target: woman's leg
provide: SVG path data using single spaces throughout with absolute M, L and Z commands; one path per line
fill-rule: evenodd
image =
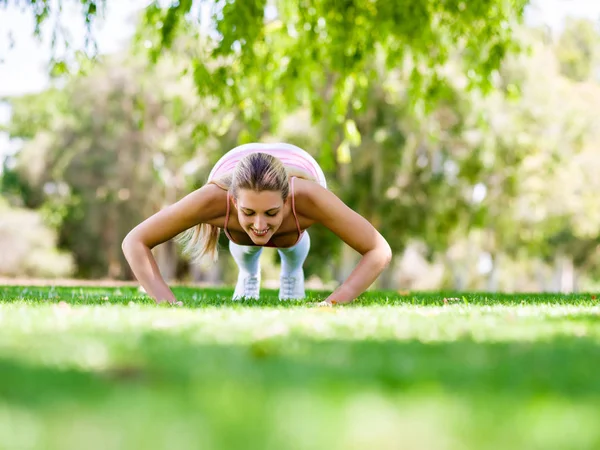
M 305 297 L 303 265 L 310 249 L 310 238 L 308 232 L 304 231 L 300 241 L 290 248 L 279 248 L 278 252 L 281 258 L 281 269 L 279 298 L 283 300 L 288 299 L 301 299 Z
M 229 249 L 239 269 L 238 279 L 233 297 L 234 301 L 243 298 L 251 298 L 258 299 L 260 292 L 260 279 L 261 279 L 259 258 L 262 252 L 262 247 L 256 246 L 242 246 L 230 241 L 229 244 Z

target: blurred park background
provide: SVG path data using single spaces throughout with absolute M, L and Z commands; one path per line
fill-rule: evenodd
M 129 230 L 150 215 L 204 184 L 212 165 L 228 150 L 245 142 L 289 142 L 304 148 L 321 162 L 333 191 L 380 230 L 395 251 L 394 262 L 377 283 L 376 288 L 407 290 L 536 291 L 563 292 L 596 290 L 600 284 L 600 4 L 594 1 L 526 0 L 389 2 L 388 8 L 373 9 L 375 2 L 340 0 L 283 1 L 81 1 L 45 2 L 0 0 L 0 279 L 44 279 L 133 280 L 120 245 Z M 238 274 L 222 240 L 219 263 L 190 264 L 174 241 L 154 249 L 162 273 L 169 282 L 231 284 Z M 329 286 L 346 278 L 359 256 L 328 231 L 317 227 L 311 231 L 313 246 L 304 269 L 312 287 Z M 278 281 L 277 254 L 268 248 L 263 258 L 265 284 Z

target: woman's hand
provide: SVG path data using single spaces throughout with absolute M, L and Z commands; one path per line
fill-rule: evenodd
M 321 307 L 332 307 L 336 304 L 338 304 L 334 301 L 331 301 L 327 299 L 326 300 L 319 302 L 314 306 Z
M 299 182 L 297 188 L 296 209 L 304 216 L 315 222 L 323 225 L 334 233 L 361 256 L 357 265 L 347 278 L 325 301 L 330 304 L 347 303 L 351 302 L 364 292 L 379 276 L 392 260 L 392 252 L 388 243 L 372 224 L 359 214 L 347 206 L 334 194 L 316 183 L 307 182 L 305 183 Z
M 167 300 L 163 300 L 161 301 L 157 301 L 155 302 L 159 305 L 165 305 L 181 307 L 183 306 L 183 302 L 181 301 L 174 300 L 174 301 Z
M 151 250 L 158 245 L 173 238 L 182 232 L 200 223 L 206 223 L 224 214 L 226 206 L 225 200 L 226 192 L 214 185 L 210 184 L 203 187 L 186 196 L 174 204 L 160 211 L 147 219 L 130 231 L 122 243 L 122 249 L 134 275 L 146 293 L 158 303 L 168 302 L 173 305 L 180 303 L 164 280 Z

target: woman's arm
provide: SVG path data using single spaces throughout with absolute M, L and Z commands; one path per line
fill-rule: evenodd
M 335 194 L 315 183 L 306 183 L 306 203 L 303 210 L 307 211 L 307 216 L 327 227 L 362 256 L 358 264 L 348 277 L 325 301 L 331 304 L 351 302 L 368 288 L 378 277 L 391 261 L 392 253 L 389 245 L 382 235 L 363 217 L 344 204 Z
M 213 184 L 209 184 L 193 192 L 174 204 L 160 211 L 147 219 L 130 231 L 123 241 L 122 248 L 125 256 L 136 278 L 149 295 L 159 303 L 165 301 L 172 303 L 176 302 L 176 298 L 162 277 L 155 259 L 150 249 L 176 236 L 180 233 L 198 224 L 215 219 L 224 214 L 225 204 L 224 191 Z

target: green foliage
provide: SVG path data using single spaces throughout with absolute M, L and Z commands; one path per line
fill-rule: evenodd
M 300 2 L 281 0 L 270 4 L 273 18 L 265 19 L 265 0 L 225 1 L 213 17 L 219 37 L 207 48 L 208 60 L 196 59 L 193 63 L 196 83 L 200 94 L 217 97 L 221 108 L 241 108 L 242 117 L 255 137 L 268 112 L 269 130 L 275 130 L 282 116 L 303 105 L 310 105 L 313 121 L 323 121 L 324 139 L 318 157 L 327 170 L 334 169 L 337 149 L 338 160 L 347 154 L 348 138 L 337 139 L 338 132 L 346 125 L 348 114 L 362 109 L 353 99 L 363 97 L 373 81 L 371 67 L 379 51 L 384 52 L 387 70 L 398 69 L 407 73 L 408 98 L 414 107 L 433 106 L 446 95 L 444 67 L 457 50 L 461 52 L 469 87 L 491 88 L 490 76 L 499 68 L 505 54 L 516 47 L 511 34 L 515 21 L 521 18 L 526 1 L 480 1 L 467 5 L 463 2 L 411 1 L 399 4 L 385 1 L 368 2 L 356 1 L 307 0 Z M 177 2 L 174 6 L 162 8 L 155 2 L 146 11 L 144 26 L 150 30 L 158 30 L 159 43 L 154 38 L 151 53 L 154 57 L 174 42 L 174 35 L 184 34 L 186 19 L 195 20 L 189 2 Z
M 68 0 L 58 0 L 58 2 L 50 2 L 46 0 L 27 0 L 23 1 L 15 0 L 0 0 L 0 6 L 5 8 L 12 5 L 20 7 L 23 10 L 30 10 L 35 22 L 35 34 L 37 35 L 41 32 L 41 27 L 52 15 L 59 15 L 63 7 L 63 3 L 69 3 Z M 106 0 L 73 0 L 70 2 L 81 5 L 81 11 L 84 21 L 88 26 L 89 32 L 91 25 L 98 14 L 98 6 L 102 11 Z
M 575 81 L 585 81 L 593 77 L 597 77 L 598 64 L 600 63 L 600 38 L 597 25 L 586 19 L 577 19 L 569 18 L 565 24 L 565 28 L 560 36 L 556 45 L 556 51 L 561 73 L 567 77 Z
M 258 140 L 264 131 L 281 134 L 281 121 L 300 107 L 310 107 L 310 116 L 320 137 L 315 155 L 326 172 L 338 181 L 332 185 L 347 203 L 374 223 L 391 242 L 394 250 L 399 253 L 413 237 L 426 241 L 432 250 L 444 249 L 454 230 L 466 231 L 472 225 L 470 217 L 480 217 L 483 209 L 468 202 L 463 190 L 473 187 L 481 171 L 477 152 L 472 158 L 466 149 L 461 156 L 455 153 L 447 135 L 459 136 L 469 125 L 471 119 L 458 110 L 448 125 L 436 123 L 444 106 L 449 110 L 460 108 L 466 112 L 471 101 L 460 84 L 487 92 L 493 88 L 492 77 L 507 54 L 518 47 L 511 35 L 526 2 L 479 2 L 468 7 L 460 2 L 406 2 L 401 5 L 385 2 L 321 1 L 273 2 L 271 18 L 265 19 L 265 4 L 261 1 L 232 2 L 225 3 L 215 16 L 218 39 L 208 44 L 192 63 L 194 78 L 200 96 L 214 98 L 220 109 L 231 109 L 247 127 L 239 141 Z M 161 8 L 155 3 L 147 11 L 140 35 L 151 34 L 153 58 L 163 53 L 174 43 L 173 36 L 187 22 L 173 20 L 172 16 L 188 9 Z M 442 170 L 432 173 L 434 159 L 439 168 L 455 164 L 459 167 L 459 182 Z M 371 119 L 379 108 L 391 116 L 383 126 Z M 460 82 L 448 69 L 451 65 L 467 75 Z M 402 187 L 394 186 L 399 170 L 403 175 Z M 374 140 L 374 132 L 392 137 Z M 387 83 L 388 87 L 378 95 L 375 90 Z M 404 142 L 413 149 L 403 150 Z M 392 117 L 400 117 L 399 123 L 394 123 Z
M 48 223 L 61 227 L 62 244 L 87 256 L 77 260 L 96 268 L 88 274 L 107 274 L 108 255 L 93 255 L 93 248 L 112 248 L 129 224 L 123 217 L 139 220 L 203 183 L 212 164 L 235 144 L 253 141 L 288 141 L 307 149 L 323 165 L 332 191 L 379 228 L 398 256 L 411 242 L 420 242 L 429 261 L 446 260 L 455 265 L 455 248 L 476 247 L 466 264 L 471 265 L 481 251 L 513 261 L 542 258 L 549 264 L 559 255 L 574 259 L 578 268 L 600 272 L 596 244 L 600 235 L 596 149 L 598 120 L 594 114 L 600 95 L 597 84 L 573 82 L 590 80 L 595 70 L 598 34 L 590 21 L 570 21 L 555 45 L 547 37 L 518 26 L 526 1 L 410 1 L 404 2 L 333 0 L 272 1 L 221 1 L 213 10 L 213 33 L 203 34 L 198 27 L 198 10 L 191 1 L 150 3 L 141 19 L 128 61 L 87 57 L 79 52 L 73 65 L 55 64 L 55 74 L 67 87 L 10 100 L 14 113 L 8 132 L 27 141 L 15 159 L 19 162 L 4 172 L 3 191 L 14 203 L 39 208 Z M 307 273 L 331 277 L 347 259 L 339 240 L 323 229 L 314 229 Z M 146 193 L 134 209 L 121 210 L 120 189 Z M 119 231 L 102 238 L 109 216 Z
M 1 171 L 0 180 L 0 194 L 10 205 L 22 207 L 23 206 L 32 207 L 31 196 L 32 198 L 32 189 L 22 178 L 17 171 L 9 167 L 6 159 Z
M 17 157 L 17 166 L 14 170 L 32 193 L 28 199 L 35 208 L 43 204 L 42 212 L 48 223 L 60 229 L 60 245 L 73 251 L 80 275 L 90 277 L 125 276 L 125 262 L 120 250 L 120 243 L 127 232 L 155 210 L 163 206 L 163 201 L 172 202 L 183 187 L 173 170 L 184 162 L 191 162 L 186 149 L 193 148 L 193 142 L 179 142 L 179 132 L 187 137 L 190 130 L 188 102 L 184 102 L 181 90 L 155 92 L 153 85 L 162 77 L 163 84 L 173 75 L 153 75 L 140 79 L 133 76 L 144 67 L 136 62 L 126 68 L 116 59 L 70 80 L 65 88 L 12 100 L 13 114 L 9 128 L 10 136 L 26 139 L 26 144 Z M 169 185 L 172 192 L 163 192 Z
M 8 100 L 12 110 L 12 115 L 17 120 L 11 120 L 5 131 L 12 135 L 28 140 L 33 139 L 39 131 L 57 128 L 60 124 L 57 122 L 63 114 L 69 112 L 71 107 L 68 103 L 61 89 L 51 88 L 40 93 L 30 94 L 26 94 L 17 98 L 12 98 Z
M 66 71 L 66 66 L 64 61 L 55 57 L 57 49 L 63 48 L 68 50 L 70 46 L 68 28 L 64 24 L 62 13 L 65 6 L 73 6 L 78 7 L 86 31 L 85 40 L 85 50 L 91 54 L 97 54 L 97 48 L 92 28 L 98 16 L 103 17 L 106 0 L 57 0 L 53 1 L 43 0 L 0 0 L 0 9 L 11 6 L 30 13 L 34 24 L 33 32 L 36 37 L 40 37 L 44 26 L 50 22 L 52 27 L 50 31 L 51 39 L 51 63 L 55 76 Z M 4 35 L 0 34 L 0 39 L 5 39 Z M 3 29 L 0 33 L 6 33 Z

